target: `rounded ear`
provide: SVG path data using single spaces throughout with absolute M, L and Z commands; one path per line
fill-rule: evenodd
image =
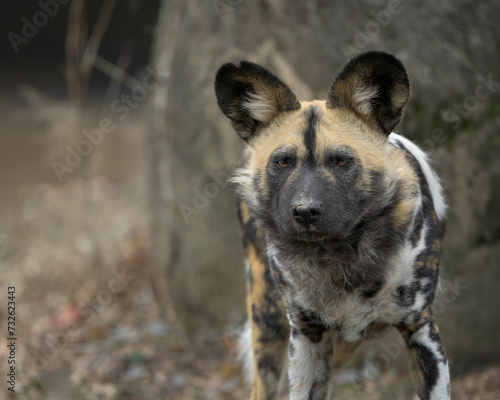
M 331 108 L 344 108 L 349 109 L 386 135 L 390 134 L 394 128 L 401 120 L 403 108 L 409 97 L 409 83 L 405 68 L 400 61 L 393 56 L 384 52 L 377 52 L 373 51 L 362 54 L 351 60 L 344 68 L 332 84 L 328 95 L 327 106 Z
M 263 67 L 247 61 L 241 61 L 239 65 L 231 63 L 223 65 L 217 72 L 215 82 L 215 91 L 218 104 L 224 114 L 230 119 L 235 130 L 242 139 L 247 140 L 253 136 L 258 126 L 270 123 L 279 113 L 300 109 L 300 104 L 296 97 L 288 87 L 279 79 Z

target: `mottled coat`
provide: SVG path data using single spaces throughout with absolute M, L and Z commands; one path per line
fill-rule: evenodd
M 325 400 L 333 373 L 349 359 L 362 340 L 391 326 L 399 330 L 405 341 L 409 355 L 411 376 L 421 400 L 450 399 L 448 364 L 432 314 L 432 305 L 437 287 L 446 208 L 441 186 L 424 153 L 408 139 L 392 132 L 401 119 L 403 108 L 409 96 L 409 83 L 404 67 L 397 59 L 387 53 L 371 52 L 359 56 L 349 62 L 332 84 L 326 101 L 299 101 L 286 85 L 264 68 L 246 61 L 222 66 L 216 76 L 215 88 L 219 107 L 232 122 L 237 134 L 248 143 L 242 166 L 234 177 L 240 197 L 239 214 L 247 257 L 248 331 L 242 338 L 247 340 L 253 377 L 252 400 L 271 399 L 276 396 L 281 375 L 288 359 L 288 378 L 291 400 Z

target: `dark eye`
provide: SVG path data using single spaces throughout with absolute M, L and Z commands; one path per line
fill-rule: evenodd
M 281 168 L 288 168 L 289 164 L 287 159 L 282 159 L 277 162 L 277 165 Z
M 342 167 L 348 164 L 350 162 L 347 160 L 340 159 L 338 160 L 337 161 L 337 166 Z

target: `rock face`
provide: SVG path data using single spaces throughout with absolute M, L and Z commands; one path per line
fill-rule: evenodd
M 367 50 L 382 50 L 395 54 L 405 65 L 410 77 L 412 93 L 403 122 L 395 130 L 414 140 L 431 154 L 445 187 L 450 208 L 443 262 L 443 289 L 436 308 L 445 344 L 454 370 L 468 368 L 475 362 L 500 361 L 500 290 L 496 287 L 500 279 L 500 68 L 500 3 L 495 0 L 476 2 L 471 0 L 414 2 L 407 0 L 336 2 L 317 0 L 305 2 L 287 2 L 279 0 L 217 0 L 212 2 L 192 2 L 184 9 L 178 31 L 169 91 L 170 111 L 168 115 L 176 208 L 172 262 L 170 268 L 173 295 L 188 325 L 195 327 L 206 318 L 224 324 L 244 312 L 243 260 L 235 213 L 233 191 L 225 181 L 240 158 L 241 142 L 217 107 L 213 90 L 214 73 L 223 62 L 247 59 L 263 64 L 284 80 L 301 99 L 324 98 L 333 79 L 349 58 Z

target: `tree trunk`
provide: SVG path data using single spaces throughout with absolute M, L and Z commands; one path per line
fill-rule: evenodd
M 149 134 L 151 173 L 152 238 L 152 280 L 159 305 L 164 317 L 168 319 L 173 317 L 173 312 L 168 303 L 168 287 L 167 280 L 171 273 L 172 252 L 175 235 L 174 213 L 175 207 L 175 193 L 172 172 L 172 154 L 173 150 L 172 133 L 172 125 L 168 117 L 170 107 L 169 96 L 169 91 L 172 74 L 172 64 L 176 50 L 178 29 L 184 10 L 184 3 L 180 1 L 165 0 L 161 2 L 158 20 L 154 36 L 151 60 L 151 67 L 157 72 L 157 83 L 152 95 Z

